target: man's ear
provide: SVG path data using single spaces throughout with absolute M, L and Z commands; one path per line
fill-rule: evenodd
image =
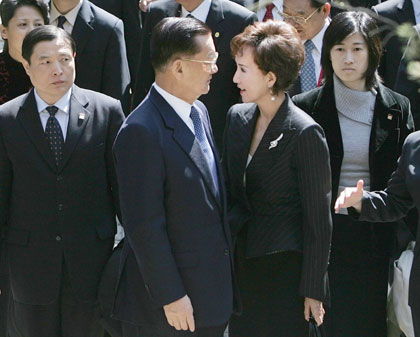
M 22 64 L 28 76 L 30 77 L 30 66 L 27 60 L 26 59 L 22 59 Z
M 183 76 L 184 71 L 183 66 L 182 60 L 178 59 L 177 59 L 173 61 L 169 66 L 174 77 L 178 79 Z
M 328 3 L 325 3 L 322 7 L 322 11 L 325 19 L 326 18 L 329 16 L 331 9 L 331 4 L 327 2 Z
M 0 25 L 0 29 L 1 37 L 3 40 L 7 40 L 8 39 L 7 35 L 7 31 L 6 27 L 1 24 Z

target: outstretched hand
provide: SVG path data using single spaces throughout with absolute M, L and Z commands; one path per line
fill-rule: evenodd
M 342 208 L 354 207 L 360 214 L 362 206 L 362 202 L 364 181 L 363 180 L 359 180 L 356 187 L 348 187 L 343 190 L 340 195 L 337 199 L 335 205 L 335 212 L 338 213 L 341 207 Z

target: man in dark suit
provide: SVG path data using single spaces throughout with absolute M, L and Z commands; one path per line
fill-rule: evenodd
M 405 45 L 401 39 L 397 36 L 396 31 L 397 26 L 404 23 L 416 24 L 415 14 L 413 8 L 412 0 L 388 0 L 371 8 L 372 10 L 385 19 L 386 21 L 378 17 L 378 26 L 380 27 L 384 51 L 379 69 L 379 73 L 384 80 L 384 84 L 389 88 L 394 89 L 398 69 Z
M 82 88 L 93 90 L 110 96 L 120 100 L 126 114 L 130 113 L 130 76 L 124 38 L 124 29 L 122 21 L 86 0 L 52 0 L 51 5 L 51 14 L 50 23 L 64 29 L 71 34 L 77 45 L 76 72 L 77 74 L 75 84 Z
M 121 19 L 124 25 L 124 33 L 128 64 L 130 69 L 131 87 L 135 85 L 133 81 L 135 79 L 137 66 L 139 57 L 139 48 L 141 41 L 142 13 L 140 13 L 139 4 L 139 0 L 92 0 L 91 2 L 101 8 Z
M 121 260 L 120 274 L 115 302 L 114 317 L 123 321 L 124 336 L 166 337 L 179 336 L 222 337 L 233 307 L 232 264 L 230 234 L 226 214 L 226 197 L 223 185 L 223 178 L 206 108 L 197 98 L 209 91 L 212 75 L 217 72 L 217 56 L 210 29 L 198 20 L 187 18 L 166 18 L 155 27 L 151 45 L 151 57 L 156 75 L 156 80 L 144 102 L 132 112 L 119 132 L 114 147 L 114 153 L 120 196 L 122 219 L 126 234 Z
M 154 79 L 154 73 L 151 65 L 149 45 L 152 29 L 162 19 L 166 17 L 185 17 L 189 14 L 205 23 L 211 28 L 215 45 L 219 55 L 217 63 L 219 71 L 213 76 L 210 92 L 200 98 L 208 109 L 216 143 L 219 150 L 222 148 L 223 136 L 226 114 L 229 108 L 240 100 L 239 90 L 232 80 L 236 67 L 230 52 L 230 42 L 233 37 L 241 32 L 250 24 L 257 20 L 256 15 L 245 8 L 229 0 L 163 0 L 150 3 L 142 35 L 142 45 L 135 90 L 133 96 L 133 108 L 139 104 L 145 97 Z
M 34 87 L 30 92 L 2 105 L 0 110 L 0 231 L 7 228 L 6 241 L 12 299 L 9 308 L 9 337 L 45 337 L 78 336 L 99 337 L 103 335 L 97 303 L 97 286 L 104 266 L 112 251 L 116 229 L 115 217 L 118 208 L 116 180 L 112 157 L 112 144 L 124 118 L 120 103 L 114 99 L 73 85 L 75 74 L 74 56 L 75 46 L 71 36 L 64 31 L 53 26 L 44 26 L 36 29 L 26 36 L 22 49 L 24 65 Z

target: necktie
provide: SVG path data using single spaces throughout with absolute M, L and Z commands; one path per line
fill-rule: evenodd
M 64 24 L 67 20 L 66 21 L 66 17 L 61 15 L 62 16 L 60 16 L 57 18 L 58 22 L 57 27 L 63 29 L 64 29 Z
M 219 189 L 217 171 L 215 160 L 213 153 L 205 133 L 199 113 L 197 109 L 192 105 L 191 110 L 190 117 L 193 122 L 195 134 L 195 136 L 198 141 L 206 159 L 207 163 L 212 175 L 214 185 L 218 194 Z
M 272 11 L 274 8 L 275 7 L 273 3 L 271 3 L 266 6 L 266 12 L 264 16 L 263 21 L 272 20 L 273 20 L 273 13 Z
M 45 134 L 50 146 L 51 151 L 53 155 L 57 166 L 58 166 L 60 161 L 62 157 L 62 152 L 64 141 L 62 131 L 59 123 L 55 116 L 58 110 L 57 106 L 48 106 L 46 109 L 50 116 L 47 121 L 45 130 Z
M 312 55 L 312 51 L 315 47 L 314 43 L 310 40 L 308 40 L 304 43 L 305 51 L 305 60 L 302 67 L 301 76 L 301 88 L 302 92 L 308 91 L 316 87 L 317 85 L 315 70 L 315 65 L 314 60 Z

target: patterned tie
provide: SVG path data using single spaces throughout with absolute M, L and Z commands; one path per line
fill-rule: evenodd
M 59 123 L 55 116 L 58 110 L 57 106 L 48 106 L 46 109 L 51 116 L 48 118 L 45 130 L 45 135 L 49 143 L 51 151 L 54 157 L 57 166 L 58 166 L 62 157 L 62 152 L 64 141 L 62 131 Z
M 273 20 L 273 13 L 272 11 L 274 8 L 275 7 L 273 3 L 271 3 L 266 6 L 266 12 L 263 18 L 263 21 L 272 20 Z
M 192 105 L 191 110 L 190 117 L 193 122 L 195 134 L 195 136 L 198 141 L 206 159 L 209 168 L 212 174 L 213 182 L 218 195 L 219 194 L 217 170 L 214 155 L 206 136 L 198 110 Z
M 66 17 L 61 15 L 61 17 L 60 15 L 57 19 L 58 22 L 57 27 L 63 29 L 64 29 L 64 24 L 67 20 L 66 21 Z
M 308 91 L 316 87 L 317 85 L 315 70 L 315 65 L 314 60 L 312 55 L 312 51 L 315 47 L 314 43 L 310 40 L 308 40 L 304 43 L 305 51 L 305 60 L 303 64 L 301 73 L 300 77 L 301 81 L 301 91 L 304 92 Z

